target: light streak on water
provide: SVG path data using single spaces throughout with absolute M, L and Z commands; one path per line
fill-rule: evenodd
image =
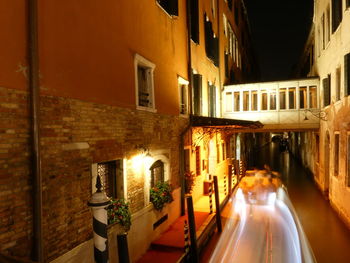
M 258 187 L 259 191 L 247 191 L 248 188 L 238 188 L 235 195 L 232 199 L 232 205 L 229 218 L 228 219 L 219 241 L 211 257 L 209 262 L 214 263 L 220 262 L 245 263 L 270 263 L 274 262 L 279 263 L 292 263 L 315 262 L 312 252 L 307 242 L 307 240 L 288 197 L 285 191 L 280 187 L 276 190 L 270 191 L 271 189 Z

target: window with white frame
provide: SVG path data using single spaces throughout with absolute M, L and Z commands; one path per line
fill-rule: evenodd
M 188 86 L 189 82 L 186 80 L 180 77 L 178 77 L 179 96 L 180 100 L 179 99 L 180 105 L 180 114 L 184 115 L 188 115 L 189 114 L 188 109 Z
M 335 140 L 334 145 L 334 176 L 338 176 L 339 172 L 339 158 L 340 142 L 340 138 L 339 140 L 340 134 L 338 133 L 336 133 L 334 139 Z
M 139 109 L 150 109 L 155 110 L 154 95 L 154 82 L 153 78 L 155 66 L 154 64 L 143 57 L 137 54 L 136 53 L 134 61 L 135 71 L 136 93 L 136 104 Z

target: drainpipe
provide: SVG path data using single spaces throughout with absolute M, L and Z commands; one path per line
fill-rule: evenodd
M 179 154 L 180 167 L 179 168 L 180 172 L 181 190 L 181 215 L 185 215 L 185 179 L 184 174 L 185 170 L 184 163 L 185 156 L 184 155 L 184 137 L 187 132 L 191 129 L 192 121 L 192 87 L 192 69 L 191 46 L 191 0 L 187 0 L 186 5 L 186 20 L 188 32 L 187 40 L 188 58 L 188 72 L 189 90 L 188 94 L 189 100 L 189 123 L 181 133 L 180 137 Z
M 38 13 L 37 0 L 28 0 L 28 60 L 29 80 L 29 84 L 31 108 L 31 117 L 32 153 L 32 163 L 33 185 L 33 241 L 33 248 L 32 257 L 34 261 L 43 262 L 43 246 L 42 207 L 42 182 L 41 169 L 40 146 L 40 135 L 39 130 L 40 126 L 39 115 L 40 106 L 39 89 L 39 69 L 38 62 L 39 64 L 38 53 L 38 29 L 37 25 Z
M 218 56 L 218 60 L 219 76 L 219 82 L 220 100 L 220 117 L 222 117 L 222 94 L 223 88 L 221 86 L 221 75 L 220 58 L 221 54 L 220 43 L 220 1 L 217 1 L 217 20 L 218 38 L 218 52 L 219 52 Z

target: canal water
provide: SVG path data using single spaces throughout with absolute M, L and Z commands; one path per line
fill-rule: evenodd
M 280 152 L 279 148 L 277 143 L 270 143 L 260 149 L 254 159 L 255 163 L 254 166 L 258 168 L 263 168 L 264 163 L 270 166 L 272 170 L 277 171 L 281 173 L 283 182 L 287 188 L 291 200 L 305 231 L 307 237 L 312 248 L 318 263 L 345 263 L 350 262 L 350 231 L 340 219 L 336 213 L 322 195 L 315 184 L 302 167 L 288 152 Z

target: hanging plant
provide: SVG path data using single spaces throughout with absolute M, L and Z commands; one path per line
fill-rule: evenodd
M 171 203 L 173 200 L 172 194 L 171 187 L 168 182 L 158 182 L 154 188 L 153 186 L 150 190 L 150 200 L 152 203 L 155 209 L 161 211 L 163 207 L 164 207 L 166 203 Z
M 195 177 L 195 175 L 193 171 L 189 171 L 185 173 L 185 193 L 187 194 L 191 194 L 193 189 Z
M 130 212 L 128 203 L 123 199 L 113 199 L 112 197 L 110 206 L 108 208 L 108 224 L 111 224 L 116 223 L 122 226 L 126 233 L 129 229 L 130 231 L 131 223 L 131 212 Z

